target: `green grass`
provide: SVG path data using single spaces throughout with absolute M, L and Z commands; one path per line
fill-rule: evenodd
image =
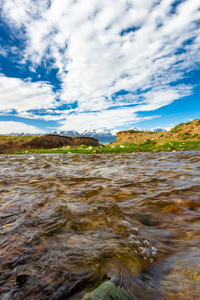
M 21 136 L 23 137 L 18 137 L 19 141 L 23 141 L 28 139 L 32 139 L 37 137 L 39 136 Z
M 0 140 L 17 140 L 22 141 L 24 140 L 36 138 L 38 136 L 10 136 L 0 135 Z
M 66 149 L 61 148 L 55 149 L 30 149 L 26 151 L 22 152 L 18 152 L 14 154 L 21 154 L 50 153 L 67 153 L 71 152 L 72 153 L 91 154 L 91 153 L 96 150 L 98 154 L 99 153 L 122 153 L 145 152 L 169 151 L 177 150 L 175 151 L 196 150 L 200 150 L 200 141 L 175 141 L 167 142 L 162 144 L 158 144 L 153 140 L 149 140 L 144 142 L 135 144 L 136 143 L 126 143 L 123 145 L 119 145 L 111 146 L 113 145 L 108 145 L 103 148 L 93 147 L 82 146 L 75 148 Z
M 198 137 L 199 139 L 199 135 L 198 134 L 194 134 L 190 137 L 193 138 L 197 138 Z
M 178 124 L 177 126 L 171 129 L 170 132 L 172 133 L 176 133 L 182 130 L 181 129 Z
M 189 136 L 191 136 L 189 132 L 185 132 L 185 133 L 179 135 L 178 137 L 182 139 L 182 140 L 186 140 L 187 139 L 191 137 Z

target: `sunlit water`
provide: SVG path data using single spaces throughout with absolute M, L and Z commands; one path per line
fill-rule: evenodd
M 93 154 L 89 155 L 77 154 L 43 155 L 0 156 L 0 225 L 1 229 L 0 240 L 0 299 L 35 299 L 39 300 L 54 299 L 155 299 L 199 299 L 200 293 L 200 163 L 198 150 L 185 152 L 165 153 L 105 154 Z

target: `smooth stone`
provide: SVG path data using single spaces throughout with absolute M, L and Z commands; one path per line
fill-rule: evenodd
M 133 295 L 130 291 L 126 291 L 122 286 L 122 288 L 117 286 L 112 282 L 111 281 L 107 281 L 101 284 L 101 285 L 91 292 L 86 293 L 82 299 L 83 300 L 107 300 L 111 299 L 126 300 L 138 300 L 138 298 Z

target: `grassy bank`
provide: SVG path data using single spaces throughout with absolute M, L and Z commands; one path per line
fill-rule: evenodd
M 70 148 L 69 146 L 61 148 L 51 149 L 30 149 L 23 152 L 18 152 L 14 154 L 41 153 L 76 153 L 89 154 L 94 152 L 99 153 L 122 153 L 143 152 L 147 152 L 170 151 L 177 151 L 196 150 L 200 150 L 200 141 L 175 141 L 167 142 L 162 144 L 158 144 L 154 141 L 145 141 L 147 142 L 137 143 L 126 143 L 122 145 L 107 145 L 104 147 L 95 147 L 81 146 L 74 148 Z
M 0 135 L 0 140 L 3 141 L 20 141 L 33 140 L 31 139 L 35 138 L 39 136 L 12 136 Z

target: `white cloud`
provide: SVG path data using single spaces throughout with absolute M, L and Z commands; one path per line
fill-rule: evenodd
M 139 117 L 138 114 L 139 112 L 150 111 L 155 110 L 163 106 L 168 105 L 174 101 L 179 99 L 182 97 L 190 95 L 192 92 L 192 86 L 186 86 L 180 85 L 176 87 L 167 88 L 163 88 L 159 90 L 152 90 L 140 96 L 141 99 L 139 101 L 139 96 L 131 95 L 127 96 L 129 103 L 126 107 L 118 107 L 114 109 L 107 110 L 103 110 L 96 112 L 89 112 L 91 113 L 77 111 L 75 114 L 66 112 L 62 114 L 62 119 L 66 119 L 59 122 L 62 125 L 57 129 L 62 130 L 71 130 L 73 129 L 78 131 L 84 128 L 90 129 L 95 128 L 113 128 L 134 123 L 159 117 L 158 115 L 154 115 L 149 117 Z M 130 106 L 133 102 L 137 103 L 139 105 Z
M 0 44 L 0 55 L 4 56 L 2 57 L 7 57 L 8 51 L 4 46 L 3 48 Z
M 35 82 L 35 83 L 28 81 L 24 81 L 20 79 L 7 77 L 0 73 L 0 111 L 8 112 L 15 109 L 18 113 L 30 110 L 46 109 L 50 107 L 55 107 L 57 104 L 55 100 L 55 95 L 52 91 L 52 87 L 48 84 L 44 82 Z
M 8 121 L 0 121 L 0 134 L 8 134 L 13 132 L 14 133 L 22 133 L 20 132 L 29 133 L 36 133 L 34 134 L 44 133 L 44 131 L 34 126 L 25 124 L 25 123 L 20 122 Z
M 57 129 L 60 130 L 75 130 L 79 131 L 86 128 L 86 129 L 103 128 L 114 128 L 118 126 L 126 125 L 130 125 L 133 121 L 137 122 L 154 118 L 159 116 L 143 117 L 139 117 L 135 114 L 133 109 L 122 108 L 118 109 L 116 114 L 116 110 L 110 110 L 93 113 L 86 113 L 72 114 L 67 117 L 65 121 L 61 121 L 60 123 L 63 124 Z
M 192 93 L 192 86 L 180 85 L 169 85 L 184 77 L 184 73 L 196 69 L 200 61 L 200 29 L 197 23 L 200 18 L 200 2 L 196 0 L 187 0 L 177 6 L 176 13 L 171 15 L 173 0 L 92 0 L 67 1 L 63 0 L 52 0 L 50 6 L 48 0 L 2 0 L 3 17 L 11 27 L 18 35 L 21 29 L 25 30 L 26 43 L 21 62 L 28 61 L 32 63 L 30 70 L 34 70 L 37 66 L 50 60 L 54 61 L 52 67 L 58 68 L 62 87 L 60 94 L 60 104 L 78 102 L 78 110 L 62 112 L 58 116 L 51 116 L 56 120 L 66 117 L 66 121 L 62 121 L 63 126 L 71 129 L 71 124 L 80 128 L 87 128 L 107 127 L 113 120 L 113 127 L 138 120 L 138 111 L 152 111 Z M 0 100 L 2 110 L 15 109 L 20 112 L 19 107 L 23 107 L 23 111 L 45 108 L 55 105 L 53 90 L 47 83 L 26 83 L 12 79 L 5 79 L 5 85 L 3 89 L 4 101 Z M 112 97 L 121 90 L 126 90 L 130 93 L 124 96 Z M 16 92 L 16 99 L 14 92 L 6 88 L 11 80 Z M 122 109 L 121 107 L 135 103 L 135 107 Z M 35 116 L 47 120 L 51 118 L 47 112 L 47 116 Z M 135 28 L 135 31 L 125 32 L 129 28 Z M 84 123 L 84 115 L 89 121 Z M 32 102 L 25 100 L 31 98 Z M 110 109 L 115 106 L 119 108 Z

